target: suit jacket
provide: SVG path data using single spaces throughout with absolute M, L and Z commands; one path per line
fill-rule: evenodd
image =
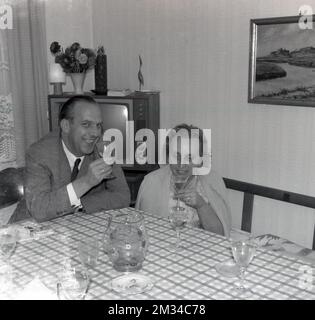
M 29 148 L 26 155 L 25 190 L 25 196 L 27 208 L 31 215 L 39 222 L 49 220 L 65 214 L 73 213 L 75 209 L 71 206 L 66 186 L 71 182 L 71 171 L 69 163 L 62 146 L 62 143 L 59 132 L 51 132 Z M 128 207 L 130 203 L 130 192 L 121 167 L 117 165 L 113 165 L 113 173 L 117 178 L 110 180 L 104 180 L 98 185 L 91 189 L 84 195 L 80 199 L 84 209 L 88 213 L 104 210 Z M 99 158 L 96 149 L 92 154 L 86 155 L 83 161 L 77 177 L 83 176 L 87 171 L 89 164 L 93 161 Z
M 170 167 L 167 165 L 146 175 L 140 187 L 137 198 L 136 204 L 135 208 L 163 217 L 168 217 L 169 211 L 170 184 L 171 172 Z M 225 236 L 229 236 L 231 227 L 231 215 L 226 193 L 226 189 L 222 178 L 217 175 L 215 171 L 211 170 L 209 174 L 198 176 L 206 197 L 223 225 Z

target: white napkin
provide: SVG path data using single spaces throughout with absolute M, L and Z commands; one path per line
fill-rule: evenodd
M 18 242 L 30 241 L 31 240 L 37 240 L 43 237 L 50 236 L 48 235 L 54 234 L 54 230 L 48 227 L 32 221 L 25 221 L 27 222 L 23 222 L 20 224 L 14 224 L 9 226 L 10 230 L 16 232 Z
M 17 206 L 17 203 L 14 203 L 14 204 L 4 208 L 0 209 L 0 226 L 5 226 L 9 221 Z
M 32 281 L 27 284 L 21 292 L 19 292 L 15 298 L 15 300 L 58 300 L 56 292 L 53 292 L 46 287 L 39 278 L 35 277 Z

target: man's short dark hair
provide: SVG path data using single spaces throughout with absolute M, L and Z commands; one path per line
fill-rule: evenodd
M 59 125 L 62 119 L 72 119 L 73 117 L 73 110 L 76 104 L 80 102 L 86 102 L 97 105 L 97 103 L 91 96 L 85 95 L 77 95 L 68 99 L 62 106 L 59 112 L 59 118 Z

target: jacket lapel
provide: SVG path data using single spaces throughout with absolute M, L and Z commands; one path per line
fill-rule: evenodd
M 60 137 L 58 142 L 59 144 L 59 177 L 60 185 L 65 185 L 71 182 L 71 171 L 70 167 L 69 162 L 63 149 L 61 139 Z
M 60 176 L 59 177 L 60 185 L 66 185 L 71 182 L 71 169 L 69 163 L 69 162 L 63 148 L 61 139 L 60 137 L 58 142 L 59 146 L 59 156 L 58 154 L 59 162 L 58 160 L 59 170 Z M 87 171 L 89 164 L 94 161 L 97 157 L 94 150 L 93 154 L 87 155 L 85 156 L 81 166 L 78 174 L 78 178 L 84 175 Z

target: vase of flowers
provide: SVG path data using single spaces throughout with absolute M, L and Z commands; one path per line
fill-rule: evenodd
M 55 62 L 60 64 L 64 72 L 70 75 L 73 83 L 74 89 L 75 94 L 83 94 L 83 86 L 86 74 L 88 70 L 94 67 L 96 55 L 93 49 L 86 48 L 82 48 L 78 42 L 73 43 L 71 46 L 66 48 L 65 52 L 58 42 L 54 41 L 50 46 L 50 51 L 55 57 Z
M 83 86 L 85 78 L 86 73 L 84 72 L 80 73 L 70 73 L 70 75 L 74 88 L 74 93 L 77 94 L 82 94 L 84 93 L 83 88 Z

